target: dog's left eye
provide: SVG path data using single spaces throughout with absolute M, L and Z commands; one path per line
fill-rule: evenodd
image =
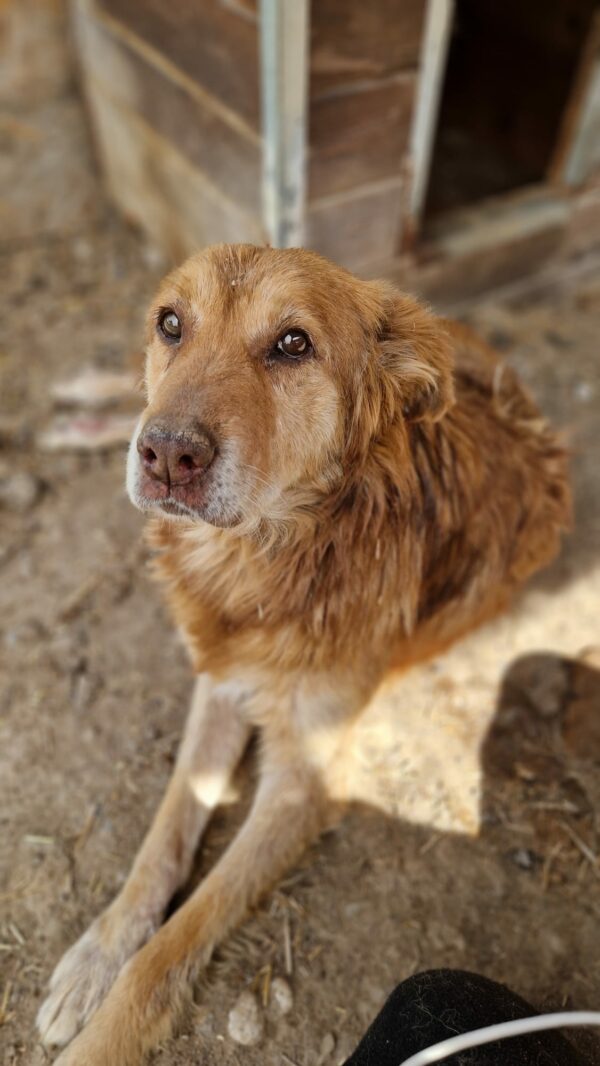
M 307 334 L 300 330 L 291 329 L 282 334 L 277 341 L 271 353 L 271 358 L 281 358 L 293 361 L 297 361 L 302 359 L 309 355 L 313 351 L 311 342 Z

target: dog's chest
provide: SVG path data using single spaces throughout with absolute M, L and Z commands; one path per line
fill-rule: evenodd
M 172 559 L 177 568 L 179 581 L 187 585 L 198 607 L 220 624 L 225 632 L 237 630 L 245 625 L 260 621 L 264 615 L 263 599 L 272 580 L 268 565 L 257 553 L 250 550 L 245 542 L 219 530 L 202 529 L 193 531 L 180 540 Z
M 268 644 L 267 633 L 286 625 L 281 613 L 281 599 L 277 592 L 277 577 L 267 556 L 228 532 L 200 526 L 190 529 L 153 530 L 151 539 L 159 549 L 156 567 L 165 589 L 174 616 L 197 669 L 214 668 L 216 663 L 238 662 L 245 656 L 256 661 L 265 660 Z

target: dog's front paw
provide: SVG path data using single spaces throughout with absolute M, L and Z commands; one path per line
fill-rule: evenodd
M 134 920 L 127 922 L 111 908 L 97 919 L 76 943 L 67 951 L 58 964 L 51 978 L 49 994 L 37 1014 L 37 1024 L 43 1043 L 48 1046 L 63 1046 L 70 1042 L 97 1009 L 111 988 L 123 965 L 153 931 Z
M 72 1040 L 68 1047 L 64 1048 L 54 1062 L 53 1066 L 139 1066 L 142 1058 L 141 1054 L 133 1058 L 125 1051 L 125 1058 L 113 1043 L 109 1035 L 98 1031 L 93 1020 Z
M 60 1054 L 53 1066 L 140 1066 L 146 1052 L 170 1034 L 174 1020 L 185 999 L 186 986 L 179 986 L 178 969 L 169 970 L 171 959 L 164 959 L 161 942 L 157 933 L 155 949 L 147 945 L 123 965 L 112 987 L 89 1021 Z

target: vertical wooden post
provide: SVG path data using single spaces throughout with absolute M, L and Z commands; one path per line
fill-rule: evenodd
M 419 225 L 426 198 L 443 81 L 445 72 L 454 12 L 454 0 L 428 0 L 423 41 L 421 52 L 417 99 L 411 132 L 409 152 L 410 188 L 407 224 L 405 230 L 409 242 L 414 236 Z
M 600 12 L 596 12 L 592 21 L 569 102 L 566 108 L 553 158 L 548 173 L 550 180 L 574 187 L 581 185 L 589 178 L 600 164 Z
M 261 79 L 263 146 L 263 214 L 265 227 L 270 241 L 276 247 L 298 246 L 303 243 L 306 193 L 308 63 L 309 23 L 309 0 L 260 0 Z

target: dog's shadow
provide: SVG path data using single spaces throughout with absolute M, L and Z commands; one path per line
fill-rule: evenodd
M 341 1063 L 395 984 L 416 971 L 440 966 L 470 969 L 504 982 L 543 1009 L 597 1007 L 600 988 L 600 865 L 597 861 L 597 812 L 600 808 L 600 659 L 596 651 L 574 660 L 548 652 L 518 656 L 504 674 L 493 715 L 480 742 L 472 736 L 473 773 L 479 765 L 478 791 L 472 811 L 460 804 L 445 808 L 445 782 L 425 778 L 440 773 L 440 749 L 451 763 L 458 749 L 448 743 L 448 723 L 433 716 L 432 751 L 418 736 L 419 762 L 403 762 L 402 752 L 376 752 L 373 738 L 385 739 L 386 700 L 367 713 L 368 758 L 375 760 L 375 777 L 386 780 L 388 811 L 382 799 L 352 801 L 336 828 L 330 830 L 252 917 L 219 950 L 198 992 L 204 1016 L 231 1004 L 232 989 L 253 985 L 260 992 L 273 974 L 289 974 L 298 1009 L 277 1023 L 277 1047 L 286 1048 L 292 1061 L 313 1062 L 306 1049 L 314 1038 L 315 1025 L 331 1030 L 339 1042 Z M 241 774 L 241 800 L 217 814 L 187 892 L 216 860 L 245 814 L 251 795 L 255 757 L 251 753 Z M 600 1046 L 586 1033 L 576 1038 L 592 1062 L 600 1061 Z M 466 777 L 463 798 L 473 794 L 467 763 L 449 773 L 453 790 L 461 773 Z M 391 769 L 413 780 L 413 788 L 391 778 Z M 425 804 L 410 806 L 415 796 L 425 793 Z

